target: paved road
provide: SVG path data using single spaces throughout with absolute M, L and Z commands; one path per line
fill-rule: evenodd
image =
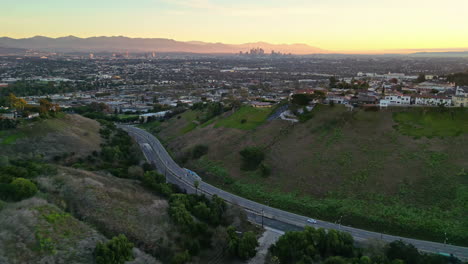
M 261 204 L 229 193 L 204 182 L 200 181 L 198 191 L 192 185 L 197 179 L 175 163 L 158 139 L 151 134 L 141 129 L 131 126 L 119 125 L 125 130 L 140 144 L 142 150 L 148 161 L 155 165 L 159 172 L 166 176 L 167 181 L 177 185 L 189 193 L 203 193 L 208 196 L 217 195 L 232 204 L 239 205 L 245 209 L 250 219 L 260 224 L 263 218 L 264 225 L 280 230 L 284 231 L 301 229 L 307 225 L 307 217 L 291 213 Z M 391 242 L 397 240 L 401 240 L 413 244 L 421 251 L 437 253 L 447 253 L 452 254 L 463 260 L 468 260 L 468 248 L 433 242 L 413 239 L 383 234 L 318 220 L 316 224 L 310 225 L 318 228 L 333 229 L 344 231 L 350 233 L 356 241 L 364 241 L 370 239 L 376 239 Z

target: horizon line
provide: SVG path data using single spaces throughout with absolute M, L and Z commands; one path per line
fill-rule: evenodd
M 380 55 L 391 54 L 396 55 L 400 54 L 402 55 L 414 53 L 422 53 L 426 52 L 431 53 L 462 52 L 468 52 L 468 47 L 447 47 L 443 48 L 439 47 L 435 48 L 401 48 L 379 49 L 366 50 L 362 49 L 338 50 L 332 50 L 315 46 L 305 43 L 298 42 L 292 43 L 275 43 L 261 40 L 239 43 L 228 43 L 217 41 L 215 42 L 199 40 L 178 40 L 173 38 L 157 37 L 131 37 L 123 35 L 99 35 L 82 37 L 71 34 L 70 35 L 54 37 L 42 35 L 36 35 L 29 37 L 21 37 L 17 38 L 8 36 L 0 36 L 0 38 L 8 38 L 16 40 L 26 39 L 30 39 L 38 37 L 53 39 L 58 39 L 72 37 L 80 39 L 99 38 L 115 38 L 119 37 L 131 39 L 161 39 L 187 43 L 194 42 L 200 42 L 208 44 L 240 45 L 254 44 L 263 43 L 271 45 L 285 45 L 289 46 L 298 45 L 303 45 L 323 51 L 322 53 L 308 53 L 304 54 L 294 53 L 291 54 L 300 55 L 325 54 L 345 54 L 360 55 L 358 54 L 367 55 Z M 198 53 L 197 51 L 192 53 Z

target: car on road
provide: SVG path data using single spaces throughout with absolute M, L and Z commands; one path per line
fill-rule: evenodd
M 306 220 L 308 221 L 306 222 L 313 224 L 317 224 L 317 220 L 310 218 Z

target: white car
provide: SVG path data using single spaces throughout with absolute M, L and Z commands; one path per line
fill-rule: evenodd
M 307 218 L 307 222 L 313 224 L 317 224 L 317 221 L 314 219 L 309 218 L 308 220 Z

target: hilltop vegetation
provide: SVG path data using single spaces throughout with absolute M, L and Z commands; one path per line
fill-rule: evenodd
M 343 224 L 375 230 L 381 232 L 444 242 L 446 232 L 449 242 L 468 246 L 468 221 L 465 213 L 468 194 L 467 178 L 468 162 L 468 137 L 466 125 L 467 109 L 426 108 L 409 110 L 401 109 L 378 111 L 346 111 L 341 105 L 331 106 L 319 105 L 312 112 L 312 117 L 303 123 L 295 124 L 277 120 L 263 123 L 251 130 L 218 126 L 236 114 L 219 116 L 215 121 L 205 126 L 198 126 L 185 134 L 179 131 L 189 122 L 184 116 L 196 115 L 196 111 L 189 111 L 161 123 L 153 130 L 168 147 L 175 158 L 201 175 L 203 179 L 222 188 L 263 203 L 267 201 L 270 205 L 316 218 L 335 222 L 341 219 Z M 271 170 L 265 175 L 260 166 L 253 170 L 244 170 L 241 151 L 247 147 L 257 147 L 264 152 L 265 158 L 261 163 Z M 199 158 L 188 158 L 196 145 L 206 145 L 210 151 Z

